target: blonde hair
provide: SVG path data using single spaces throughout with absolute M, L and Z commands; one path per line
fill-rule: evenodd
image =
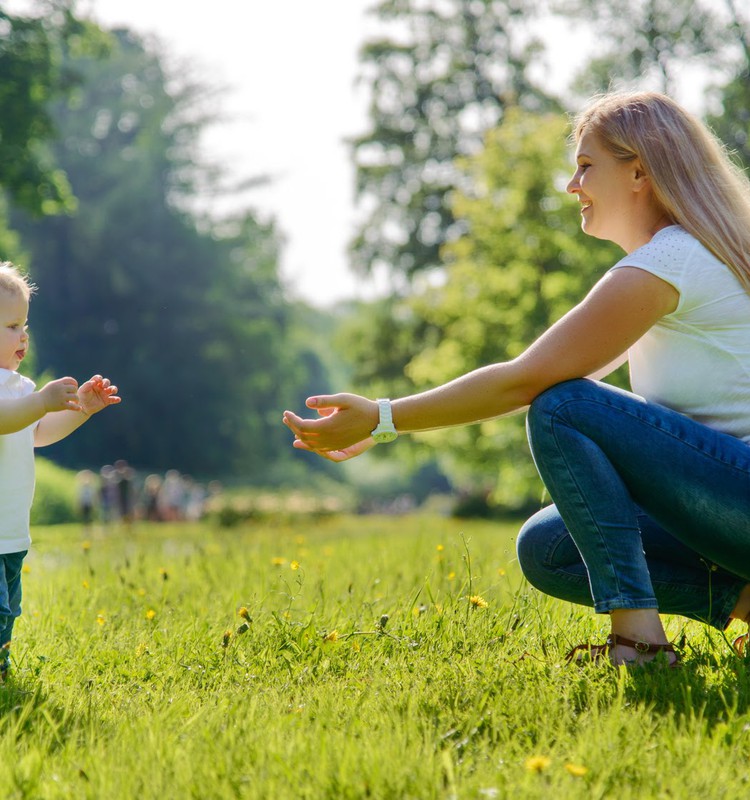
M 29 281 L 28 277 L 10 262 L 0 262 L 0 291 L 4 291 L 8 293 L 21 296 L 28 302 L 31 296 L 36 290 L 36 286 Z
M 639 159 L 652 184 L 655 198 L 675 223 L 682 226 L 733 271 L 745 289 L 750 293 L 750 183 L 742 170 L 731 161 L 724 146 L 706 126 L 668 97 L 652 91 L 628 94 L 616 93 L 600 96 L 576 118 L 572 137 L 577 143 L 586 132 L 594 133 L 615 158 L 625 161 Z

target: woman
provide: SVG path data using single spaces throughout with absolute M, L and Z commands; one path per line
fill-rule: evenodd
M 668 98 L 656 93 L 604 95 L 580 115 L 574 129 L 576 170 L 566 189 L 579 200 L 584 232 L 617 243 L 627 253 L 574 309 L 553 325 L 517 359 L 481 368 L 435 389 L 390 403 L 394 427 L 400 433 L 471 423 L 529 407 L 527 425 L 534 460 L 554 503 L 526 522 L 518 539 L 519 562 L 530 582 L 545 592 L 610 614 L 612 632 L 606 643 L 573 649 L 618 664 L 644 663 L 658 656 L 676 664 L 677 656 L 662 627 L 659 613 L 681 614 L 720 628 L 750 613 L 750 186 L 706 127 Z M 284 421 L 295 435 L 294 445 L 339 462 L 365 451 L 388 429 L 388 405 L 350 394 L 312 397 L 306 403 L 321 416 L 310 421 L 286 411 Z M 634 395 L 597 381 L 628 359 Z

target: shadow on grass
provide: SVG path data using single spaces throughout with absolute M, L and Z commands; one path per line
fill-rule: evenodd
M 52 752 L 64 744 L 79 726 L 73 714 L 53 703 L 36 677 L 22 677 L 11 673 L 6 682 L 0 686 L 0 737 L 13 737 L 17 741 L 22 739 L 31 740 L 44 745 L 48 752 Z
M 693 655 L 677 669 L 632 669 L 625 691 L 626 698 L 631 701 L 646 705 L 655 713 L 667 715 L 678 715 L 688 718 L 701 717 L 710 728 L 718 724 L 725 723 L 730 719 L 747 715 L 750 710 L 750 658 L 740 658 L 732 654 L 717 656 L 714 652 Z

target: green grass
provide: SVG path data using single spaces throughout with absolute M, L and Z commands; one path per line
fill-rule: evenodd
M 25 579 L 24 615 L 16 626 L 13 675 L 0 691 L 0 781 L 6 798 L 264 798 L 619 798 L 719 798 L 748 796 L 750 743 L 748 670 L 722 636 L 676 618 L 666 619 L 671 636 L 688 638 L 682 670 L 567 667 L 563 655 L 572 644 L 604 635 L 606 620 L 589 611 L 545 598 L 523 582 L 513 556 L 516 525 L 431 518 L 333 517 L 314 521 L 264 521 L 224 530 L 206 525 L 152 526 L 85 534 L 76 525 L 37 529 Z M 487 608 L 472 605 L 470 595 L 485 599 Z M 252 620 L 248 624 L 238 613 L 243 606 Z

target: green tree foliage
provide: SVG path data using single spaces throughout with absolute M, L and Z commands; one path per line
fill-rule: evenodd
M 71 91 L 78 79 L 77 74 L 64 65 L 65 53 L 100 52 L 106 47 L 106 39 L 96 27 L 77 18 L 65 3 L 44 3 L 40 14 L 32 17 L 8 14 L 0 8 L 0 154 L 0 184 L 16 203 L 36 215 L 56 213 L 74 207 L 74 200 L 65 174 L 50 156 L 47 143 L 56 134 L 50 111 L 50 101 Z
M 121 386 L 124 403 L 54 448 L 58 460 L 71 464 L 96 464 L 123 456 L 137 466 L 160 469 L 173 467 L 199 475 L 265 477 L 290 449 L 285 429 L 279 423 L 282 409 L 301 397 L 307 368 L 286 345 L 290 314 L 277 275 L 279 239 L 272 224 L 261 222 L 249 213 L 219 225 L 197 219 L 185 209 L 203 175 L 195 170 L 195 141 L 206 119 L 201 86 L 165 75 L 160 58 L 131 33 L 119 30 L 109 59 L 77 58 L 69 66 L 82 76 L 82 83 L 68 99 L 51 109 L 60 136 L 54 148 L 55 161 L 66 171 L 79 205 L 75 214 L 35 221 L 18 216 L 18 226 L 32 255 L 31 273 L 40 288 L 31 308 L 31 326 L 40 369 L 82 378 L 103 370 Z
M 412 359 L 406 370 L 417 388 L 431 387 L 477 367 L 517 357 L 534 339 L 575 304 L 621 253 L 616 247 L 585 238 L 575 204 L 563 192 L 571 171 L 570 153 L 566 147 L 567 122 L 562 115 L 541 115 L 509 109 L 501 125 L 487 136 L 485 150 L 462 163 L 470 190 L 456 195 L 453 211 L 466 225 L 466 234 L 446 248 L 447 268 L 445 284 L 420 293 L 412 300 L 416 315 L 441 333 L 438 341 Z M 526 443 L 522 415 L 465 428 L 423 434 L 436 446 L 450 475 L 460 484 L 494 484 L 495 502 L 510 506 L 538 502 L 542 492 Z
M 432 324 L 416 315 L 407 298 L 416 285 L 442 271 L 441 247 L 461 234 L 462 224 L 455 216 L 450 197 L 462 180 L 455 159 L 480 151 L 485 133 L 500 121 L 508 104 L 536 110 L 556 108 L 556 104 L 530 78 L 530 68 L 542 48 L 531 25 L 543 3 L 539 0 L 381 0 L 374 9 L 383 33 L 362 48 L 363 78 L 371 93 L 370 116 L 372 130 L 353 142 L 357 194 L 366 215 L 351 247 L 353 267 L 362 273 L 385 270 L 394 286 L 392 297 L 358 309 L 357 316 L 346 328 L 346 354 L 352 365 L 355 386 L 368 393 L 388 390 L 394 393 L 413 388 L 404 372 L 405 366 L 422 348 L 432 344 L 436 335 Z
M 405 373 L 405 366 L 414 356 L 417 343 L 428 341 L 434 335 L 431 324 L 416 313 L 409 300 L 395 295 L 368 303 L 360 302 L 348 309 L 347 314 L 340 326 L 337 337 L 339 350 L 347 356 L 353 385 L 365 389 L 374 396 L 395 396 L 413 391 L 414 385 Z
M 743 17 L 733 1 L 727 0 L 730 12 L 729 37 L 737 42 L 734 75 L 718 92 L 721 110 L 709 116 L 708 121 L 716 133 L 737 156 L 746 168 L 750 169 L 750 13 L 745 6 Z
M 529 25 L 540 4 L 535 0 L 381 0 L 374 10 L 384 29 L 384 34 L 363 47 L 364 79 L 371 93 L 370 117 L 372 130 L 352 143 L 357 173 L 357 193 L 368 213 L 351 247 L 354 266 L 364 274 L 383 266 L 397 278 L 408 278 L 424 270 L 441 266 L 440 247 L 458 232 L 448 197 L 457 184 L 456 157 L 477 151 L 487 130 L 498 123 L 508 102 L 536 109 L 550 107 L 549 97 L 530 80 L 528 67 L 541 47 L 537 39 L 529 35 Z
M 733 0 L 629 0 L 626 14 L 622 6 L 609 0 L 558 0 L 554 5 L 558 13 L 593 29 L 600 54 L 587 61 L 574 83 L 574 89 L 586 96 L 636 81 L 642 88 L 649 87 L 670 94 L 674 92 L 681 73 L 690 68 L 711 71 L 723 69 L 731 58 L 738 31 L 728 25 L 727 11 L 733 11 Z

